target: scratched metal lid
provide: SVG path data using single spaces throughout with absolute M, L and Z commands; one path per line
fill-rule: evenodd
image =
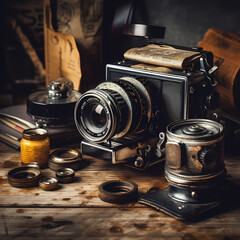
M 172 123 L 167 126 L 167 136 L 177 138 L 191 140 L 208 140 L 215 139 L 222 135 L 223 135 L 223 126 L 219 123 L 218 122 L 206 119 L 187 119 L 189 120 L 184 120 L 176 121 Z

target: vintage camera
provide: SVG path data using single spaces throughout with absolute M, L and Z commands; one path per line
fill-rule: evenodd
M 206 118 L 212 110 L 216 107 L 218 100 L 218 96 L 213 89 L 213 83 L 209 71 L 212 67 L 212 53 L 202 51 L 202 56 L 193 69 L 188 71 L 173 69 L 169 72 L 160 72 L 134 68 L 135 62 L 128 60 L 106 65 L 106 81 L 100 84 L 94 89 L 92 89 L 81 95 L 75 106 L 74 117 L 77 128 L 84 139 L 81 143 L 81 150 L 83 154 L 110 161 L 114 164 L 123 163 L 142 169 L 161 160 L 164 155 L 164 148 L 161 152 L 161 147 L 155 148 L 164 142 L 164 133 L 159 135 L 160 131 L 165 131 L 167 125 L 176 120 L 192 118 Z M 201 51 L 198 49 L 187 49 L 193 51 Z

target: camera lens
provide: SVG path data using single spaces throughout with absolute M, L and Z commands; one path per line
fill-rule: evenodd
M 77 102 L 75 108 L 75 114 L 74 116 L 76 125 L 79 131 L 84 138 L 90 141 L 96 142 L 98 143 L 106 141 L 112 138 L 119 138 L 130 133 L 140 133 L 144 131 L 151 115 L 151 104 L 150 97 L 146 89 L 138 80 L 131 78 L 121 78 L 99 84 L 96 88 L 88 91 L 81 96 Z
M 87 105 L 83 112 L 83 119 L 86 125 L 91 131 L 100 132 L 106 127 L 107 123 L 107 117 L 106 112 L 103 105 L 94 102 Z

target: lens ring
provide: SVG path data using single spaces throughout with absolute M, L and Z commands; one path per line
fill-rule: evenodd
M 129 181 L 125 181 L 114 180 L 102 183 L 99 187 L 99 191 L 98 195 L 101 200 L 110 203 L 117 203 L 122 204 L 132 202 L 136 202 L 138 197 L 138 187 L 136 183 Z
M 110 82 L 104 82 L 100 84 L 95 88 L 97 89 L 106 91 L 107 90 L 112 90 L 118 92 L 124 100 L 125 104 L 126 103 L 128 111 L 127 115 L 128 115 L 126 124 L 124 129 L 119 133 L 113 136 L 115 137 L 112 138 L 118 138 L 122 137 L 126 134 L 127 134 L 131 126 L 133 115 L 132 116 L 133 111 L 132 107 L 131 100 L 130 100 L 128 95 L 124 89 L 116 83 Z
M 104 141 L 107 140 L 113 136 L 116 131 L 117 126 L 118 112 L 117 107 L 114 101 L 111 96 L 107 93 L 103 91 L 95 89 L 91 90 L 90 90 L 82 95 L 81 96 L 77 102 L 75 107 L 74 114 L 74 115 L 76 126 L 81 135 L 87 140 L 99 143 Z M 90 130 L 86 125 L 84 121 L 83 111 L 87 104 L 92 101 L 93 102 L 97 102 L 103 106 L 106 113 L 107 120 L 106 121 L 107 123 L 105 127 L 102 131 L 97 133 Z
M 134 78 L 130 77 L 124 77 L 120 78 L 122 79 L 129 82 L 135 86 L 138 91 L 143 97 L 146 103 L 144 104 L 146 104 L 145 109 L 146 107 L 146 112 L 148 121 L 150 121 L 151 116 L 151 112 L 152 108 L 151 98 L 149 94 L 149 93 L 144 85 L 138 80 Z

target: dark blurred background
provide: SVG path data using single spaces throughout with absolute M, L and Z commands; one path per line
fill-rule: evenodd
M 199 40 L 203 38 L 205 32 L 210 28 L 217 28 L 235 33 L 240 33 L 240 25 L 239 0 L 203 0 L 199 1 L 185 0 L 138 0 L 134 1 L 126 0 L 103 0 L 103 20 L 102 35 L 103 39 L 102 46 L 103 50 L 102 69 L 105 63 L 121 59 L 125 50 L 133 46 L 140 46 L 145 43 L 145 39 L 140 37 L 135 37 L 125 36 L 122 34 L 123 26 L 122 24 L 113 29 L 112 24 L 116 19 L 116 12 L 127 22 L 128 10 L 118 11 L 124 6 L 128 6 L 132 1 L 134 4 L 134 8 L 132 12 L 132 17 L 128 18 L 128 23 L 139 23 L 166 27 L 165 39 L 158 39 L 158 40 L 174 44 L 186 46 L 196 46 Z M 15 0 L 2 0 L 1 5 L 1 67 L 0 90 L 0 107 L 24 102 L 27 94 L 45 86 L 44 80 L 36 76 L 36 70 L 33 63 L 27 54 L 21 43 L 14 27 L 11 22 L 12 18 L 16 19 L 17 25 L 21 27 L 21 31 L 28 39 L 38 56 L 44 67 L 43 15 L 43 1 L 23 0 L 19 1 Z M 57 0 L 54 4 L 65 2 L 69 1 Z M 96 82 L 100 82 L 99 78 Z

